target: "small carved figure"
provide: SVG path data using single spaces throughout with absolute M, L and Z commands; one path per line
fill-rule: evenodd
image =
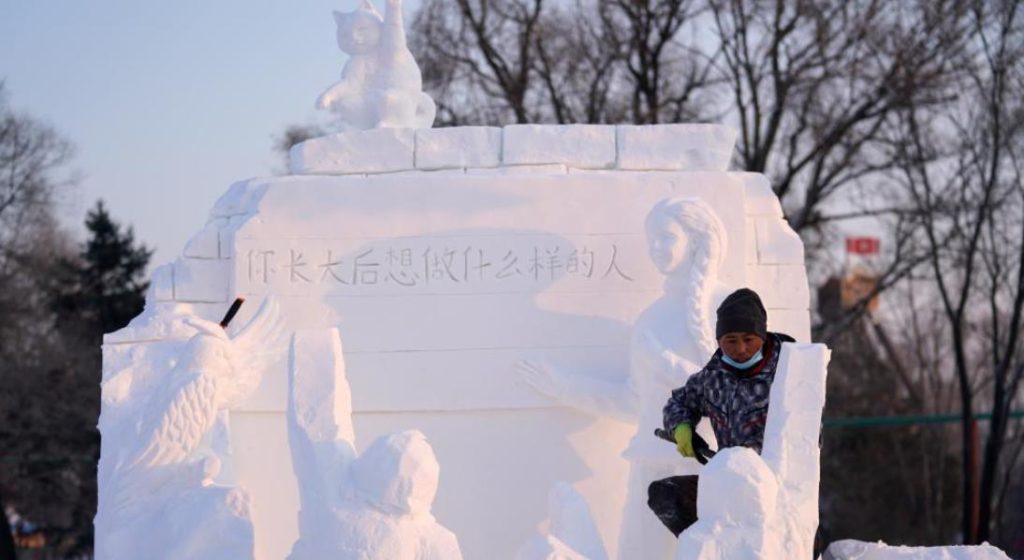
M 516 560 L 607 560 L 608 556 L 594 520 L 593 515 L 585 499 L 570 484 L 563 482 L 556 482 L 551 489 L 548 498 L 548 519 L 542 526 L 540 534 L 535 535 L 522 546 L 515 557 Z
M 461 554 L 456 535 L 435 520 L 430 510 L 438 489 L 440 467 L 429 443 L 421 432 L 413 430 L 383 436 L 375 440 L 358 458 L 354 451 L 354 433 L 351 422 L 351 400 L 340 339 L 336 328 L 325 331 L 299 331 L 292 339 L 288 417 L 290 446 L 300 495 L 299 538 L 293 545 L 289 560 L 316 560 L 329 558 L 336 560 L 461 560 Z
M 387 0 L 386 14 L 383 19 L 369 0 L 365 0 L 359 8 L 350 12 L 334 12 L 337 29 L 338 48 L 350 56 L 342 72 L 341 80 L 322 93 L 316 102 L 317 108 L 329 110 L 339 115 L 343 129 L 400 128 L 430 128 L 436 113 L 436 107 L 432 99 L 422 91 L 422 78 L 420 70 L 407 45 L 403 24 L 401 0 Z

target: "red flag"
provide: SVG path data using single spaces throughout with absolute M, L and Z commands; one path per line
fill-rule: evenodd
M 875 237 L 848 237 L 846 240 L 846 247 L 847 253 L 853 254 L 868 255 L 878 254 L 880 249 L 880 239 Z

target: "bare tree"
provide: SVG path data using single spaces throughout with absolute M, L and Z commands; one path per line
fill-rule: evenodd
M 8 319 L 0 323 L 0 360 L 8 363 L 16 353 L 32 353 L 31 339 L 50 336 L 42 323 L 29 321 L 21 322 L 13 319 L 40 314 L 39 310 L 45 306 L 40 276 L 25 271 L 37 270 L 41 259 L 53 258 L 55 251 L 65 243 L 56 226 L 52 211 L 54 191 L 67 183 L 66 166 L 72 155 L 72 146 L 50 127 L 33 118 L 14 111 L 8 104 L 4 87 L 0 81 L 0 315 Z
M 412 47 L 424 71 L 425 85 L 438 102 L 441 125 L 549 122 L 565 123 L 678 122 L 703 116 L 696 99 L 710 81 L 713 58 L 698 48 L 696 35 L 684 33 L 685 25 L 694 23 L 704 9 L 697 0 L 635 1 L 578 0 L 574 3 L 534 0 L 427 0 L 412 24 Z
M 754 0 L 709 0 L 723 56 L 721 69 L 732 98 L 732 108 L 739 126 L 738 163 L 744 170 L 766 172 L 788 212 L 789 223 L 798 231 L 820 226 L 834 218 L 826 212 L 826 202 L 879 171 L 893 166 L 883 145 L 897 110 L 910 105 L 944 104 L 953 96 L 950 87 L 955 71 L 952 62 L 964 39 L 964 2 L 932 0 L 898 3 L 875 0 L 799 0 L 791 2 L 762 2 Z M 868 208 L 865 213 L 877 213 L 885 208 Z
M 914 104 L 901 116 L 905 142 L 898 151 L 902 181 L 920 215 L 923 244 L 928 254 L 928 265 L 948 326 L 953 370 L 958 382 L 961 420 L 963 506 L 962 527 L 965 540 L 976 543 L 991 538 L 993 502 L 1006 486 L 1002 453 L 1007 441 L 1008 414 L 1019 395 L 1024 371 L 1021 332 L 1024 309 L 1024 172 L 1024 106 L 1018 94 L 1024 81 L 1024 18 L 1017 2 L 975 2 L 969 11 L 974 37 L 960 62 L 965 71 L 958 87 L 965 93 L 954 110 L 937 111 L 923 104 Z M 979 407 L 991 410 L 991 420 L 982 457 L 978 457 L 972 444 L 972 422 Z M 980 481 L 974 466 L 980 465 Z
M 53 191 L 67 181 L 62 178 L 73 152 L 71 145 L 48 126 L 35 119 L 19 114 L 9 107 L 3 82 L 0 82 L 0 273 L 8 268 L 20 249 L 32 241 L 32 233 L 36 227 L 46 227 L 52 223 L 50 212 Z

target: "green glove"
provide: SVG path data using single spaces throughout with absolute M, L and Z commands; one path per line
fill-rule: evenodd
M 677 450 L 682 456 L 694 459 L 696 455 L 694 451 L 692 442 L 693 434 L 693 428 L 688 424 L 683 423 L 678 425 L 674 430 L 673 435 L 677 445 Z

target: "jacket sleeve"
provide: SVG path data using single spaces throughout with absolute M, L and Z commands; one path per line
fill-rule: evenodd
M 663 425 L 665 430 L 671 434 L 678 425 L 685 423 L 694 428 L 702 417 L 701 410 L 701 404 L 703 400 L 703 385 L 707 376 L 706 371 L 702 371 L 689 378 L 683 387 L 673 390 L 671 395 L 663 410 Z

